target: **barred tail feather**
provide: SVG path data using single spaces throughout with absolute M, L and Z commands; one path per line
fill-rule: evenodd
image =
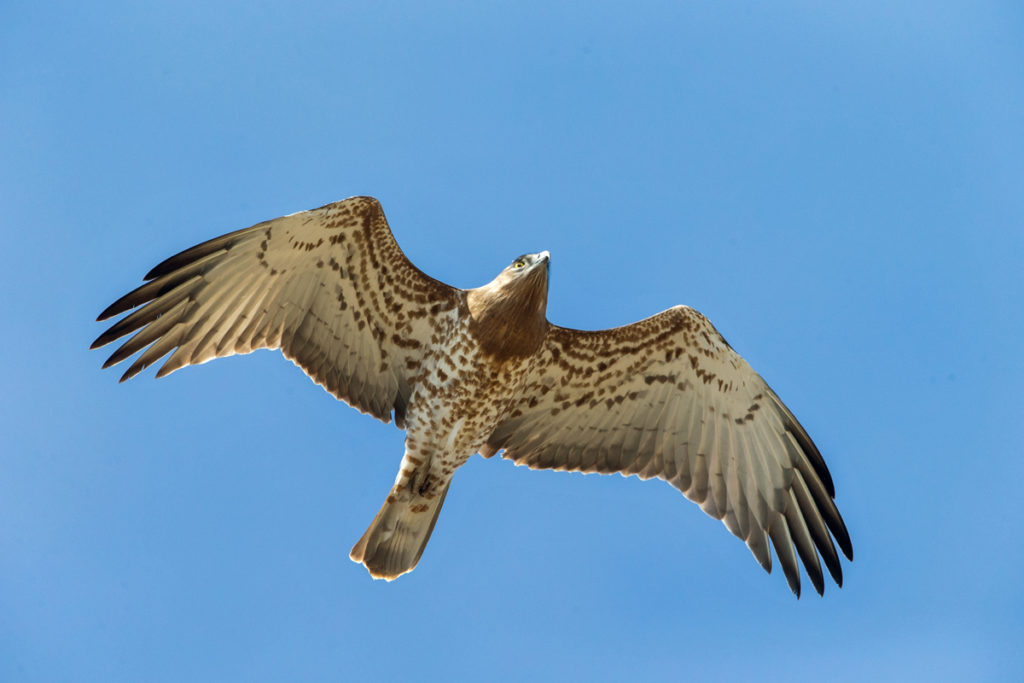
M 447 493 L 449 484 L 445 484 L 443 491 L 427 496 L 412 493 L 407 489 L 394 488 L 373 521 L 349 554 L 352 560 L 365 566 L 373 578 L 391 581 L 415 568 L 430 537 Z

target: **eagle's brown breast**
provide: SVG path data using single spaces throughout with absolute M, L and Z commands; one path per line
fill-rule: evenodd
M 538 268 L 525 276 L 512 280 L 499 278 L 485 286 L 468 291 L 467 301 L 471 318 L 469 330 L 479 344 L 481 351 L 498 362 L 532 356 L 540 349 L 550 324 L 546 320 L 547 282 L 546 269 Z

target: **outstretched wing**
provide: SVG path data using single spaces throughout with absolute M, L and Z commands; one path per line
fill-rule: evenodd
M 839 586 L 843 578 L 832 536 L 848 558 L 853 559 L 849 535 L 833 501 L 834 489 L 827 467 L 809 436 L 771 389 L 727 343 L 703 315 L 682 305 L 626 327 L 590 332 L 553 327 L 521 396 L 512 404 L 508 417 L 494 431 L 482 453 L 488 457 L 504 448 L 504 457 L 533 468 L 622 474 L 665 479 L 745 542 L 765 569 L 771 571 L 770 539 L 792 590 L 799 596 L 798 553 L 817 592 L 823 593 L 824 583 L 818 553 Z
M 371 197 L 354 197 L 315 209 L 278 218 L 204 242 L 165 260 L 146 275 L 147 283 L 120 298 L 98 316 L 100 321 L 142 306 L 117 322 L 92 344 L 94 349 L 138 330 L 103 365 L 109 367 L 146 348 L 120 379 L 126 380 L 173 351 L 156 376 L 162 376 L 188 365 L 263 348 L 278 348 L 327 391 L 358 409 L 387 422 L 393 413 L 400 426 L 417 367 L 433 336 L 454 322 L 464 292 L 427 277 L 410 263 L 396 244 L 379 203 Z

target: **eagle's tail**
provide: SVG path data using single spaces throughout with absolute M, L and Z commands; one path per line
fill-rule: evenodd
M 393 489 L 372 523 L 350 552 L 350 558 L 366 567 L 373 578 L 391 580 L 412 570 L 418 562 L 429 539 L 448 491 L 450 481 L 437 493 L 421 495 L 398 485 Z

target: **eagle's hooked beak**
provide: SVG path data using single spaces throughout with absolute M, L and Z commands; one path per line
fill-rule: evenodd
M 537 265 L 545 265 L 545 271 L 547 282 L 550 283 L 550 255 L 549 251 L 545 250 L 538 253 L 537 256 Z

